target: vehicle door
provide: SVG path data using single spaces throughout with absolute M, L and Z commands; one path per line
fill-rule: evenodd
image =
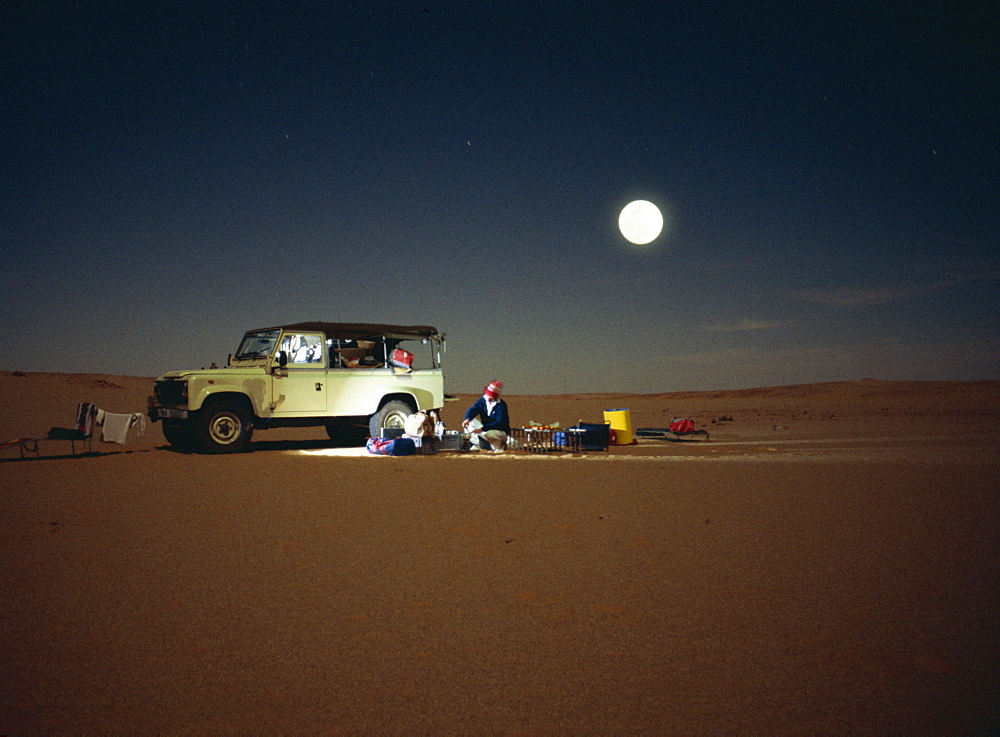
M 276 367 L 272 374 L 272 388 L 275 405 L 274 412 L 276 416 L 305 416 L 325 414 L 327 398 L 327 346 L 323 333 L 299 332 L 284 332 L 277 350 L 284 352 L 288 363 L 283 367 Z

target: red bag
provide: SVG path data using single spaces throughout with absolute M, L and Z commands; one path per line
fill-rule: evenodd
M 403 349 L 394 349 L 390 357 L 390 363 L 395 366 L 408 369 L 411 368 L 414 358 L 413 354 Z
M 693 420 L 689 419 L 677 419 L 670 422 L 670 431 L 676 433 L 682 433 L 693 432 L 695 428 Z

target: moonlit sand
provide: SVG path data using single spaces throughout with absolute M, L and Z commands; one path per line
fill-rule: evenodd
M 0 733 L 733 733 L 988 733 L 998 726 L 996 619 L 1000 383 L 900 383 L 861 381 L 730 392 L 508 398 L 515 423 L 600 420 L 602 409 L 630 407 L 635 427 L 663 427 L 674 417 L 689 417 L 711 433 L 711 443 L 648 441 L 587 455 L 465 454 L 390 459 L 334 451 L 316 430 L 258 432 L 250 453 L 232 456 L 183 455 L 167 449 L 156 425 L 124 447 L 95 443 L 93 455 L 73 458 L 49 443 L 41 460 L 20 460 L 16 449 L 0 453 Z M 88 400 L 111 412 L 143 411 L 152 379 L 116 376 L 0 373 L 0 439 L 39 434 L 71 422 L 77 401 Z M 455 428 L 471 396 L 446 408 L 446 424 Z

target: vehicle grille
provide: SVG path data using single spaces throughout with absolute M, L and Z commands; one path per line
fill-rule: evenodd
M 154 394 L 161 406 L 166 406 L 177 405 L 182 406 L 187 404 L 187 382 L 182 380 L 167 380 L 154 382 Z

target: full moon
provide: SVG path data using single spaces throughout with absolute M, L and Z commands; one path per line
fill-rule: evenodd
M 663 226 L 663 218 L 659 209 L 653 203 L 643 200 L 636 200 L 624 207 L 619 216 L 619 227 L 622 235 L 633 244 L 642 245 L 652 242 L 660 233 Z

